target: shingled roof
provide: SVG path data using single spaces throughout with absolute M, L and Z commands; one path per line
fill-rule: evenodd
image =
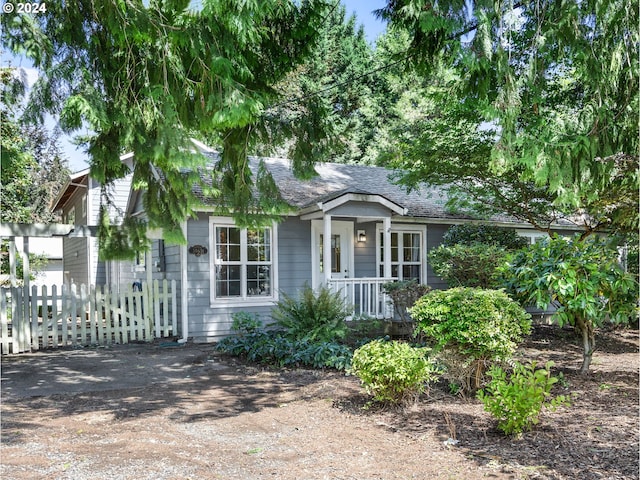
M 475 219 L 471 216 L 463 213 L 452 213 L 446 209 L 447 193 L 445 187 L 423 185 L 409 192 L 403 186 L 396 184 L 393 180 L 394 171 L 385 168 L 365 165 L 354 165 L 331 163 L 318 163 L 315 168 L 318 175 L 309 180 L 297 179 L 293 173 L 289 159 L 264 157 L 249 157 L 252 172 L 257 172 L 259 161 L 263 161 L 267 169 L 271 174 L 284 200 L 298 211 L 302 211 L 319 203 L 328 201 L 346 194 L 378 195 L 406 209 L 406 217 L 456 220 Z M 492 216 L 491 221 L 506 223 L 523 223 L 507 215 Z M 201 192 L 197 192 L 205 205 L 215 206 L 215 200 L 203 197 Z M 213 165 L 218 159 L 218 154 L 206 153 Z M 203 180 L 211 182 L 210 176 L 203 170 Z

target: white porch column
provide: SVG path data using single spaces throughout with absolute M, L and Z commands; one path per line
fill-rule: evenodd
M 383 260 L 384 278 L 391 278 L 391 217 L 385 217 L 383 220 L 383 233 L 384 237 L 383 246 Z
M 332 267 L 331 248 L 331 238 L 332 234 L 331 223 L 331 215 L 327 214 L 324 214 L 323 219 L 323 275 L 326 284 L 331 278 Z

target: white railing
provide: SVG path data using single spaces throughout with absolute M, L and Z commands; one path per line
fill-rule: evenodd
M 151 285 L 142 283 L 137 291 L 130 285 L 122 290 L 106 286 L 64 285 L 60 288 L 54 286 L 49 289 L 42 287 L 40 292 L 35 285 L 29 292 L 22 288 L 0 288 L 0 350 L 2 354 L 27 352 L 45 348 L 70 346 L 122 344 L 137 341 L 151 341 L 155 339 L 175 335 L 177 330 L 176 280 L 159 282 L 155 280 Z
M 393 311 L 389 297 L 384 292 L 382 286 L 385 283 L 397 280 L 397 278 L 363 277 L 359 278 L 330 279 L 327 283 L 331 290 L 341 292 L 343 298 L 347 304 L 351 307 L 353 312 L 352 317 L 367 316 L 380 319 L 392 317 Z

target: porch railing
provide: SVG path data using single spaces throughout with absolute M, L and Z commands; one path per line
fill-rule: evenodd
M 353 309 L 352 317 L 367 316 L 380 319 L 392 317 L 393 311 L 389 297 L 384 292 L 382 286 L 385 283 L 397 280 L 397 278 L 363 277 L 359 278 L 331 279 L 327 283 L 331 291 L 340 291 L 345 302 Z

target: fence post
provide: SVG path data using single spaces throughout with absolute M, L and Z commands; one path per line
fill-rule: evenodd
M 7 304 L 9 303 L 8 298 L 11 298 L 11 303 L 14 301 L 11 297 L 11 289 L 0 288 L 0 325 L 1 331 L 0 335 L 1 345 L 1 354 L 9 354 L 9 340 L 8 331 L 9 317 L 7 309 Z
M 172 335 L 176 336 L 178 331 L 177 308 L 177 300 L 176 283 L 175 279 L 171 281 L 171 303 L 170 308 L 171 306 L 172 324 Z M 165 307 L 166 315 L 168 315 L 169 307 Z M 165 279 L 163 285 L 166 285 L 166 281 Z
M 154 302 L 153 313 L 153 320 L 155 328 L 155 334 L 156 338 L 160 338 L 164 336 L 164 330 L 163 319 L 160 314 L 160 295 L 159 284 L 158 280 L 153 280 L 153 298 Z M 163 290 L 163 294 L 166 294 L 166 290 Z

